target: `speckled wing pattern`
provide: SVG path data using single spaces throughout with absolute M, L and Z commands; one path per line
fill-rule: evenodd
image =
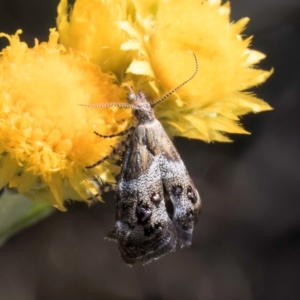
M 143 123 L 138 117 L 138 123 L 132 133 L 124 155 L 122 168 L 119 179 L 116 194 L 117 201 L 116 206 L 116 225 L 107 238 L 117 241 L 123 260 L 130 265 L 137 262 L 145 264 L 157 259 L 170 252 L 175 251 L 177 245 L 182 247 L 191 245 L 193 227 L 200 210 L 200 199 L 197 191 L 194 186 L 178 153 L 157 119 L 153 118 Z
M 164 196 L 167 207 L 170 206 L 169 200 L 171 201 L 172 207 L 172 211 L 171 218 L 177 232 L 177 241 L 179 246 L 182 247 L 190 246 L 192 242 L 192 236 L 194 225 L 198 220 L 201 209 L 201 202 L 199 194 L 182 161 L 179 154 L 167 135 L 163 129 L 161 132 L 161 147 L 160 164 L 161 176 L 164 189 Z

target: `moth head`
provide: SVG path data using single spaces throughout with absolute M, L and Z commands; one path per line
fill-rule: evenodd
M 139 91 L 136 95 L 133 91 L 129 86 L 130 93 L 129 91 L 128 95 L 128 99 L 133 108 L 132 109 L 133 114 L 136 119 L 137 119 L 139 123 L 141 123 L 153 120 L 155 118 L 153 109 L 152 108 L 145 95 L 142 91 Z

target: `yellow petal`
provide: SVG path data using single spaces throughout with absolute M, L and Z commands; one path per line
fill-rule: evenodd
M 106 72 L 114 72 L 120 78 L 122 78 L 122 74 L 129 65 L 131 56 L 130 53 L 122 51 L 120 47 L 125 41 L 125 35 L 118 23 L 130 14 L 128 10 L 129 5 L 126 1 L 112 0 L 108 1 L 90 0 L 77 0 L 70 11 L 68 11 L 69 5 L 67 0 L 61 0 L 58 7 L 57 25 L 60 36 L 60 41 L 66 48 L 74 48 L 86 54 L 91 61 L 101 66 L 101 69 Z
M 152 77 L 154 77 L 154 74 L 150 65 L 147 61 L 141 61 L 133 60 L 126 72 L 128 72 L 133 74 L 146 75 Z

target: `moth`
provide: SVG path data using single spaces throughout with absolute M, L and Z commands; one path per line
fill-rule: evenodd
M 92 107 L 107 107 L 114 106 L 131 108 L 135 125 L 127 130 L 111 136 L 104 136 L 96 132 L 99 137 L 108 138 L 127 134 L 126 138 L 118 144 L 110 154 L 87 168 L 92 168 L 123 151 L 122 165 L 116 189 L 116 222 L 113 230 L 108 234 L 107 238 L 118 243 L 121 255 L 126 264 L 131 265 L 138 262 L 145 264 L 158 259 L 168 253 L 175 251 L 176 246 L 182 247 L 191 246 L 193 229 L 201 209 L 201 202 L 199 194 L 182 161 L 179 154 L 160 123 L 155 117 L 153 107 L 163 101 L 180 88 L 195 77 L 198 71 L 198 62 L 194 53 L 196 68 L 194 74 L 187 80 L 154 103 L 150 103 L 142 91 L 136 94 L 130 89 L 128 96 L 129 104 L 106 104 L 92 105 Z

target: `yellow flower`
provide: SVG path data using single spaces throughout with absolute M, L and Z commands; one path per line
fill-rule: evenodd
M 259 112 L 272 109 L 269 105 L 246 90 L 263 82 L 271 75 L 272 71 L 264 71 L 254 67 L 265 55 L 257 51 L 248 49 L 251 38 L 243 39 L 241 33 L 248 22 L 249 18 L 244 18 L 235 23 L 230 23 L 229 15 L 230 11 L 229 2 L 222 5 L 220 0 L 188 0 L 183 2 L 179 0 L 158 1 L 156 6 L 143 5 L 141 1 L 135 1 L 137 12 L 136 22 L 124 21 L 120 23 L 121 28 L 128 34 L 128 41 L 121 45 L 123 49 L 134 51 L 134 59 L 126 72 L 136 75 L 138 86 L 151 91 L 159 97 L 167 90 L 174 88 L 190 77 L 195 68 L 195 63 L 188 51 L 193 51 L 196 55 L 200 64 L 199 74 L 189 83 L 179 90 L 177 98 L 172 97 L 156 107 L 156 115 L 171 135 L 182 136 L 210 141 L 231 141 L 224 133 L 236 133 L 249 134 L 241 126 L 238 121 L 240 116 L 250 112 Z
M 115 83 L 115 77 L 111 74 L 103 73 L 100 68 L 90 62 L 86 56 L 74 50 L 69 51 L 57 43 L 58 34 L 55 30 L 51 30 L 49 42 L 39 44 L 37 40 L 32 49 L 19 39 L 20 30 L 13 36 L 0 34 L 9 40 L 10 45 L 3 50 L 0 59 L 1 84 L 0 89 L 0 187 L 7 185 L 30 198 L 39 201 L 46 201 L 64 211 L 63 199 L 86 200 L 99 193 L 97 180 L 114 181 L 114 175 L 118 171 L 116 167 L 104 163 L 95 168 L 89 170 L 84 167 L 93 163 L 110 152 L 111 141 L 97 137 L 92 130 L 104 133 L 124 129 L 128 124 L 124 120 L 129 119 L 128 110 L 107 109 L 98 111 L 80 106 L 79 104 L 85 104 L 115 102 L 125 101 L 126 97 L 125 91 Z
M 182 136 L 210 141 L 230 141 L 226 133 L 249 133 L 238 124 L 240 116 L 252 112 L 259 112 L 272 109 L 269 105 L 252 94 L 249 89 L 265 81 L 272 72 L 260 70 L 256 65 L 265 55 L 249 48 L 251 38 L 243 38 L 241 34 L 249 19 L 245 18 L 231 24 L 229 2 L 222 5 L 220 0 L 131 0 L 77 0 L 73 8 L 68 12 L 68 0 L 61 0 L 58 9 L 57 25 L 60 36 L 60 44 L 56 30 L 51 30 L 48 42 L 40 43 L 36 40 L 34 48 L 30 48 L 19 39 L 20 30 L 13 36 L 1 35 L 9 40 L 10 45 L 2 50 L 0 58 L 0 136 L 0 188 L 7 185 L 35 201 L 45 201 L 64 211 L 63 200 L 68 199 L 86 201 L 96 197 L 101 201 L 101 181 L 113 182 L 120 169 L 109 160 L 91 169 L 86 168 L 111 152 L 111 146 L 121 139 L 106 139 L 96 136 L 93 131 L 108 135 L 121 131 L 130 126 L 132 118 L 129 109 L 115 108 L 92 109 L 78 104 L 86 104 L 126 102 L 126 91 L 121 85 L 130 84 L 150 95 L 154 101 L 189 78 L 195 70 L 195 62 L 190 51 L 194 52 L 199 62 L 199 72 L 195 78 L 166 100 L 155 107 L 156 115 L 171 136 Z
M 184 2 L 177 0 L 143 0 L 121 1 L 77 0 L 69 16 L 67 12 L 67 0 L 61 0 L 58 10 L 59 14 L 57 21 L 59 31 L 62 36 L 61 42 L 68 47 L 73 47 L 89 55 L 94 61 L 107 71 L 113 71 L 123 83 L 131 83 L 138 89 L 143 89 L 153 99 L 157 99 L 189 78 L 195 69 L 195 63 L 189 51 L 193 51 L 197 56 L 200 67 L 199 74 L 176 94 L 156 107 L 156 115 L 170 135 L 182 136 L 210 141 L 229 142 L 226 133 L 250 134 L 239 123 L 239 117 L 250 112 L 259 112 L 272 109 L 267 103 L 257 98 L 249 89 L 263 82 L 271 75 L 272 71 L 259 70 L 255 65 L 266 56 L 258 51 L 249 49 L 251 38 L 242 39 L 241 33 L 250 19 L 244 18 L 235 23 L 231 23 L 229 2 L 222 5 L 220 0 L 188 0 Z M 126 40 L 121 30 L 128 35 Z M 102 49 L 107 49 L 106 56 Z M 112 61 L 118 61 L 113 66 Z
M 131 54 L 120 49 L 121 44 L 125 41 L 126 35 L 118 25 L 116 21 L 128 18 L 130 4 L 123 0 L 112 0 L 108 1 L 90 0 L 77 0 L 69 13 L 68 10 L 68 0 L 61 0 L 58 9 L 57 25 L 60 36 L 60 42 L 65 46 L 75 48 L 88 55 L 91 61 L 100 65 L 103 72 L 113 72 L 121 79 L 126 69 L 130 63 L 131 58 Z

